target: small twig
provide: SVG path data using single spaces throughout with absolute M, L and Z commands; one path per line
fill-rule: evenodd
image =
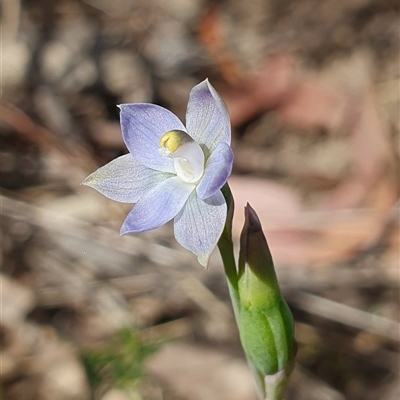
M 106 227 L 97 225 L 34 205 L 4 196 L 0 194 L 0 210 L 2 215 L 5 215 L 17 220 L 21 220 L 53 232 L 58 232 L 72 236 L 77 238 L 91 241 L 116 250 L 126 254 L 137 256 L 144 256 L 156 264 L 170 266 L 170 265 L 183 266 L 190 265 L 193 261 L 192 255 L 184 250 L 169 248 L 156 243 L 149 243 L 148 239 L 136 236 L 126 236 L 120 237 L 118 233 Z
M 290 293 L 287 297 L 294 307 L 325 318 L 356 328 L 373 333 L 397 342 L 400 342 L 400 323 L 396 321 L 360 310 L 354 308 L 322 297 L 299 291 Z
M 15 129 L 18 133 L 39 146 L 42 151 L 49 153 L 56 153 L 59 159 L 65 166 L 65 171 L 66 177 L 71 182 L 72 186 L 76 186 L 88 173 L 94 170 L 98 167 L 93 160 L 93 157 L 87 149 L 83 146 L 66 140 L 60 141 L 56 134 L 50 130 L 36 123 L 25 113 L 11 104 L 4 102 L 0 102 L 0 122 L 5 123 Z

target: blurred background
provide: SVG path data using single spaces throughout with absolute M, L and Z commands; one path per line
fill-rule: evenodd
M 207 76 L 227 103 L 232 121 L 234 171 L 229 181 L 237 203 L 234 234 L 237 241 L 243 221 L 243 205 L 248 201 L 258 212 L 273 255 L 283 292 L 295 316 L 299 353 L 286 400 L 394 400 L 399 398 L 399 49 L 400 32 L 399 7 L 397 0 L 58 0 L 3 0 L 1 4 L 1 232 L 2 264 L 1 287 L 1 399 L 16 400 L 255 400 L 253 385 L 239 342 L 219 256 L 216 251 L 206 272 L 193 255 L 176 245 L 170 225 L 137 236 L 119 237 L 119 228 L 130 207 L 110 201 L 79 183 L 93 170 L 126 152 L 120 133 L 117 104 L 127 102 L 152 102 L 168 108 L 184 120 L 189 90 Z

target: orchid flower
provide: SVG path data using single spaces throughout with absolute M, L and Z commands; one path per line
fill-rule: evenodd
M 207 79 L 192 89 L 189 98 L 186 116 L 186 128 L 176 115 L 164 108 L 153 104 L 123 104 L 119 106 L 122 135 L 129 152 L 95 171 L 84 180 L 83 184 L 90 186 L 109 198 L 121 202 L 136 203 L 123 222 L 120 233 L 124 234 L 148 231 L 159 227 L 174 219 L 174 235 L 180 245 L 196 254 L 200 263 L 206 267 L 210 255 L 219 240 L 226 220 L 227 208 L 225 200 L 220 190 L 226 182 L 232 170 L 233 154 L 230 147 L 231 136 L 229 115 L 225 103 Z

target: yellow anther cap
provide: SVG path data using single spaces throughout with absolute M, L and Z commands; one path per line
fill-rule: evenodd
M 160 146 L 165 148 L 168 152 L 173 153 L 180 147 L 184 144 L 194 140 L 186 133 L 186 132 L 178 130 L 173 130 L 164 134 L 160 139 Z

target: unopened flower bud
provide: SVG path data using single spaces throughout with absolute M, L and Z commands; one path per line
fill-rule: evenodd
M 294 324 L 291 312 L 281 294 L 277 280 L 271 255 L 259 220 L 254 210 L 248 204 L 245 208 L 245 222 L 240 238 L 239 271 L 238 289 L 239 295 L 239 332 L 243 348 L 254 373 L 260 390 L 264 398 L 268 398 L 266 385 L 271 381 L 270 376 L 281 376 L 285 381 L 290 373 L 292 366 L 295 352 L 294 331 Z M 279 386 L 283 381 L 280 377 Z

